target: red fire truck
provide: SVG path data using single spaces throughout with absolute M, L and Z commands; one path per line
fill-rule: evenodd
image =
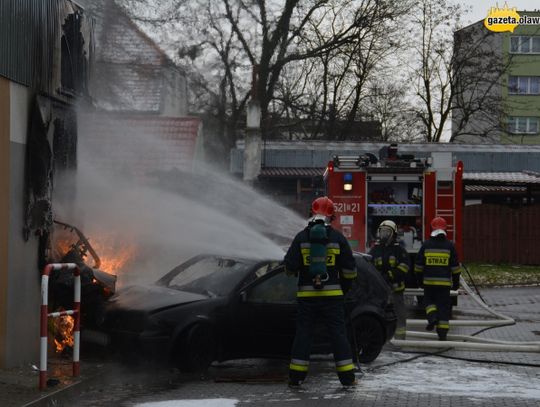
M 349 241 L 354 251 L 367 252 L 375 242 L 378 225 L 385 219 L 393 220 L 398 226 L 400 238 L 408 252 L 413 256 L 421 246 L 422 241 L 429 238 L 431 220 L 437 216 L 443 217 L 448 223 L 447 237 L 454 241 L 459 255 L 462 253 L 462 185 L 463 165 L 461 161 L 453 165 L 451 152 L 432 152 L 430 156 L 425 158 L 416 158 L 412 155 L 398 154 L 397 144 L 392 144 L 381 149 L 378 157 L 370 153 L 354 156 L 336 156 L 328 164 L 325 174 L 327 196 L 334 201 L 336 218 L 333 225 L 341 231 Z

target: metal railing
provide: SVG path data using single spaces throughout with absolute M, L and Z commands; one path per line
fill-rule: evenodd
M 74 319 L 73 334 L 74 338 L 73 351 L 73 376 L 77 377 L 80 373 L 80 314 L 81 288 L 80 270 L 75 263 L 53 263 L 45 266 L 42 273 L 41 290 L 40 331 L 40 362 L 39 389 L 42 390 L 46 389 L 47 379 L 48 324 L 48 317 L 54 318 L 68 315 L 72 315 Z M 74 278 L 74 300 L 73 309 L 58 312 L 48 313 L 48 284 L 50 273 L 54 270 L 63 270 L 73 270 Z

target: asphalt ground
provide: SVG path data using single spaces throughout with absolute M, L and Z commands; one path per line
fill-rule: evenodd
M 375 362 L 361 366 L 362 375 L 358 374 L 360 383 L 352 390 L 343 389 L 338 382 L 330 355 L 318 355 L 313 358 L 312 368 L 305 384 L 298 391 L 286 387 L 287 361 L 276 361 L 252 359 L 233 361 L 213 365 L 204 377 L 185 375 L 173 369 L 145 364 L 134 366 L 125 365 L 102 355 L 86 355 L 83 347 L 81 359 L 81 377 L 75 380 L 69 376 L 71 365 L 69 359 L 52 359 L 49 368 L 51 377 L 58 380 L 58 384 L 41 393 L 37 388 L 38 373 L 32 366 L 0 371 L 0 406 L 149 406 L 174 406 L 282 405 L 287 404 L 312 407 L 320 405 L 353 406 L 540 406 L 540 353 L 449 351 L 435 355 L 413 352 L 388 346 Z M 477 335 L 488 338 L 521 341 L 540 341 L 540 287 L 487 288 L 481 291 L 488 304 L 497 311 L 516 319 L 515 325 L 487 330 Z M 462 296 L 454 315 L 459 319 L 493 319 L 479 309 L 469 297 Z M 476 333 L 480 328 L 460 328 L 459 333 Z

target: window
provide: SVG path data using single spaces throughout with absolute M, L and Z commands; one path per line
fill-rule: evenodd
M 82 16 L 78 12 L 68 15 L 62 27 L 63 33 L 61 40 L 61 89 L 63 93 L 70 95 L 80 94 L 86 90 L 86 85 L 87 67 L 84 49 L 84 39 L 81 32 Z
M 535 95 L 540 94 L 540 76 L 509 76 L 508 85 L 508 89 L 510 94 L 516 94 L 527 95 L 525 94 Z
M 513 53 L 519 54 L 536 53 L 540 53 L 540 36 L 512 36 L 510 40 L 510 52 Z
M 539 126 L 540 118 L 536 117 L 509 117 L 508 122 L 508 132 L 512 134 L 539 134 Z
M 220 257 L 209 257 L 201 259 L 185 268 L 178 268 L 170 272 L 172 276 L 166 285 L 170 288 L 185 291 L 207 295 L 212 297 L 228 295 L 247 273 L 250 264 L 232 259 L 228 259 Z
M 296 300 L 297 283 L 297 279 L 286 275 L 285 272 L 281 272 L 259 284 L 252 288 L 248 293 L 247 299 L 249 302 L 264 303 L 294 304 Z

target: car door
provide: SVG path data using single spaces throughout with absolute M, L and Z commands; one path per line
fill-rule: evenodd
M 245 327 L 250 342 L 249 347 L 253 356 L 279 357 L 288 357 L 295 334 L 297 278 L 287 276 L 284 271 L 284 267 L 280 266 L 252 283 L 242 290 L 238 316 L 242 318 L 242 322 Z

